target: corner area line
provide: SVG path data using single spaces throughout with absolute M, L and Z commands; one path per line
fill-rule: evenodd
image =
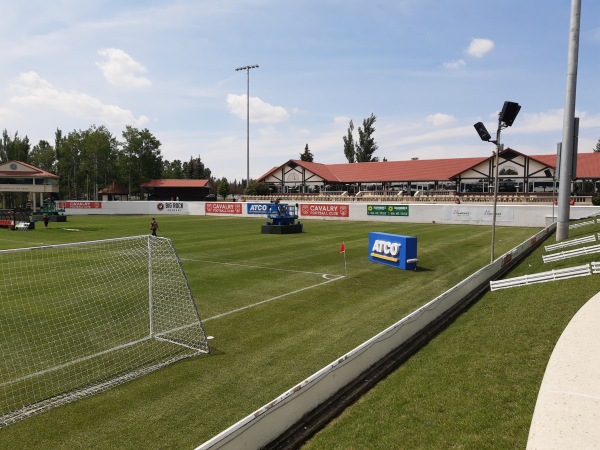
M 264 304 L 275 300 L 283 298 L 287 296 L 292 295 L 320 286 L 345 278 L 345 276 L 335 276 L 335 278 L 329 279 L 326 278 L 331 275 L 322 274 L 323 278 L 327 279 L 327 281 L 316 284 L 283 294 L 249 305 L 230 311 L 207 318 L 203 319 L 203 322 L 205 322 L 223 317 L 232 314 Z M 306 271 L 301 273 L 307 273 Z

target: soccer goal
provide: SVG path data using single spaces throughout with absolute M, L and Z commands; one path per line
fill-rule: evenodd
M 209 352 L 209 345 L 186 277 L 174 247 L 169 239 L 149 236 L 123 238 L 0 251 L 0 427 L 41 411 L 111 387 L 185 358 Z

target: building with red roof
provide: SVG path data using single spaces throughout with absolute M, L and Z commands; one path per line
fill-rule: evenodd
M 102 201 L 127 201 L 129 198 L 129 190 L 115 181 L 114 181 L 104 188 L 98 191 L 99 197 Z
M 324 191 L 343 191 L 351 193 L 372 190 L 403 190 L 408 192 L 449 191 L 459 194 L 472 193 L 488 193 L 492 191 L 495 165 L 495 156 L 483 157 L 396 161 L 334 164 L 323 164 L 298 160 L 290 160 L 283 164 L 270 170 L 259 178 L 258 181 L 268 183 L 276 193 L 316 193 Z M 500 153 L 498 168 L 499 192 L 528 193 L 546 193 L 558 188 L 555 179 L 557 154 L 529 156 L 509 148 Z M 600 153 L 582 153 L 577 156 L 575 190 L 584 193 L 596 192 L 596 183 L 600 183 Z
M 23 162 L 17 161 L 8 161 L 0 164 L 0 193 L 2 200 L 2 208 L 13 208 L 19 206 L 16 202 L 16 198 L 14 194 L 27 194 L 28 202 L 33 209 L 35 209 L 43 204 L 44 200 L 49 198 L 53 200 L 58 198 L 59 189 L 58 182 L 58 176 Z

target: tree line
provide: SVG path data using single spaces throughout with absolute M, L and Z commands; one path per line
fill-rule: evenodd
M 269 187 L 264 183 L 220 179 L 216 179 L 209 168 L 205 166 L 200 157 L 190 157 L 189 161 L 174 160 L 169 162 L 161 155 L 161 142 L 147 129 L 140 129 L 127 125 L 119 140 L 104 126 L 91 125 L 87 130 L 74 130 L 66 134 L 58 128 L 55 132 L 53 145 L 44 139 L 32 146 L 27 136 L 21 137 L 17 131 L 13 136 L 4 128 L 0 145 L 0 163 L 14 160 L 26 163 L 58 176 L 59 198 L 80 199 L 98 199 L 98 191 L 115 182 L 126 188 L 132 198 L 141 198 L 141 184 L 154 179 L 208 179 L 211 191 L 223 196 L 249 194 L 269 194 Z M 373 137 L 376 116 L 372 113 L 358 129 L 358 141 L 353 138 L 354 124 L 350 121 L 347 135 L 343 137 L 345 156 L 349 163 L 379 161 L 378 157 L 372 156 L 378 147 Z M 314 156 L 307 143 L 299 158 L 303 161 L 314 162 Z M 26 194 L 14 194 L 15 198 L 21 196 L 24 204 Z
M 32 146 L 27 136 L 21 137 L 18 132 L 11 136 L 5 128 L 0 145 L 0 163 L 14 160 L 26 163 L 58 176 L 59 192 L 60 198 L 80 199 L 98 199 L 98 191 L 115 182 L 127 188 L 133 198 L 141 198 L 141 184 L 154 179 L 207 179 L 212 192 L 216 192 L 220 183 L 227 179 L 218 180 L 212 176 L 211 170 L 205 166 L 200 157 L 191 157 L 189 161 L 182 161 L 178 159 L 171 161 L 164 159 L 161 153 L 161 142 L 147 129 L 138 129 L 128 125 L 118 140 L 105 126 L 92 126 L 86 130 L 75 130 L 65 134 L 60 129 L 56 130 L 53 144 L 41 139 L 38 144 Z M 230 192 L 241 192 L 244 182 L 227 182 Z

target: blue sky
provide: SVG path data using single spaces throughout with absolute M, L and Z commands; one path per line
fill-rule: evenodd
M 169 161 L 199 156 L 216 177 L 240 180 L 246 177 L 246 73 L 235 68 L 255 64 L 261 67 L 250 70 L 250 175 L 253 179 L 289 159 L 297 159 L 307 143 L 318 163 L 344 163 L 343 140 L 351 118 L 357 128 L 372 113 L 377 116 L 375 138 L 379 148 L 375 155 L 389 160 L 426 159 L 491 155 L 494 145 L 480 141 L 472 125 L 482 120 L 491 133 L 496 130 L 498 113 L 505 100 L 517 102 L 523 107 L 513 126 L 502 133 L 503 144 L 527 154 L 554 153 L 561 138 L 566 88 L 568 38 L 571 0 L 295 0 L 86 0 L 26 1 L 1 0 L 0 128 L 29 138 L 33 146 L 42 138 L 53 144 L 57 127 L 65 133 L 104 124 L 119 140 L 126 125 L 148 129 L 161 141 L 163 157 Z M 580 152 L 590 152 L 600 137 L 600 2 L 582 0 L 581 28 L 576 112 L 580 119 Z

